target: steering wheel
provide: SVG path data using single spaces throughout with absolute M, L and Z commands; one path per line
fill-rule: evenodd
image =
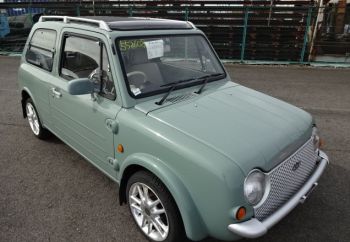
M 133 71 L 128 73 L 127 72 L 127 76 L 129 80 L 130 84 L 130 85 L 134 85 L 138 87 L 146 83 L 147 81 L 147 77 L 145 73 L 141 71 Z M 134 76 L 139 76 L 142 78 L 130 78 Z
M 94 82 L 96 84 L 101 84 L 99 80 L 99 73 L 101 72 L 102 74 L 102 93 L 104 94 L 111 95 L 115 95 L 115 89 L 114 85 L 112 81 L 109 81 L 107 71 L 104 70 L 100 71 L 100 69 L 99 67 L 95 69 L 90 73 L 88 78 Z M 97 77 L 98 79 L 96 79 Z

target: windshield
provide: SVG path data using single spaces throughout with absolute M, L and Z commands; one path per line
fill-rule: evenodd
M 117 39 L 117 43 L 122 59 L 126 82 L 131 96 L 138 98 L 166 92 L 168 91 L 171 83 L 182 81 L 181 85 L 177 85 L 175 89 L 183 88 L 192 85 L 197 85 L 201 84 L 200 78 L 207 75 L 212 75 L 225 73 L 222 66 L 205 39 L 202 35 L 176 35 L 172 36 L 158 36 Z M 213 78 L 209 81 L 214 81 L 225 77 L 219 74 L 216 78 Z

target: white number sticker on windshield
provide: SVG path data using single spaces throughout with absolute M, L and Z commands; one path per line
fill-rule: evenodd
M 136 97 L 138 95 L 141 94 L 141 90 L 133 85 L 130 85 L 131 90 Z
M 164 44 L 163 40 L 154 40 L 152 41 L 144 42 L 145 46 L 146 46 L 148 59 L 151 59 L 160 57 L 164 56 Z

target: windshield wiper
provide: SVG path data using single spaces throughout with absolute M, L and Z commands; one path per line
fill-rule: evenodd
M 199 90 L 194 93 L 198 94 L 202 94 L 201 93 L 206 85 L 208 81 L 211 77 L 215 77 L 224 75 L 224 73 L 213 73 L 215 74 L 211 74 L 201 77 L 199 77 L 198 80 L 203 79 L 203 82 Z
M 191 78 L 177 81 L 168 83 L 160 86 L 161 87 L 171 86 L 171 87 L 168 91 L 163 97 L 160 101 L 156 102 L 157 105 L 162 105 L 171 92 L 180 84 L 187 82 L 196 81 L 203 79 L 204 79 L 204 81 L 200 89 L 194 93 L 200 94 L 208 81 L 211 77 L 214 77 L 224 75 L 224 73 L 213 73 L 215 74 L 211 74 L 195 78 Z
M 171 87 L 168 91 L 163 97 L 160 101 L 156 102 L 157 105 L 162 105 L 171 92 L 176 88 L 179 84 L 192 81 L 195 80 L 197 80 L 197 78 L 191 78 L 189 79 L 181 80 L 173 82 L 168 83 L 160 86 L 160 87 L 164 87 L 171 86 Z

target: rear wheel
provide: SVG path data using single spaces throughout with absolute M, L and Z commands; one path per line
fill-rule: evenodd
M 173 242 L 184 241 L 186 237 L 184 231 L 182 220 L 175 202 L 169 192 L 161 181 L 154 175 L 148 172 L 140 171 L 131 176 L 127 185 L 127 193 L 129 208 L 132 216 L 136 224 L 149 241 L 158 241 Z
M 33 133 L 36 137 L 40 139 L 44 139 L 48 137 L 49 133 L 49 131 L 44 128 L 41 123 L 37 111 L 33 102 L 31 98 L 28 98 L 25 103 L 26 117 L 27 115 L 28 122 Z

